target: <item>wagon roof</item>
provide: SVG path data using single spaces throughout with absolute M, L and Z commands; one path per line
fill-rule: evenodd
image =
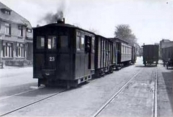
M 130 44 L 128 42 L 122 39 L 118 38 L 107 38 L 113 41 L 122 42 L 127 43 L 125 44 Z
M 109 39 L 101 35 L 97 35 L 96 33 L 96 36 L 101 37 L 107 39 Z
M 148 44 L 146 45 L 142 45 L 145 46 L 158 46 L 160 45 Z
M 81 28 L 70 24 L 66 24 L 65 22 L 65 24 L 61 23 L 50 23 L 52 24 L 48 24 L 43 26 L 36 27 L 33 29 L 37 29 L 45 27 L 50 27 L 48 26 L 53 27 L 59 27 L 57 26 L 63 27 L 72 28 L 81 30 L 86 32 L 91 33 L 95 35 L 96 34 L 92 32 Z

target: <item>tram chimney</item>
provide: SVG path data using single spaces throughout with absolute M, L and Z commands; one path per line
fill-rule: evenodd
M 58 18 L 57 23 L 61 24 L 65 24 L 65 18 Z
M 61 10 L 57 12 L 57 23 L 65 24 L 65 20 L 64 15 L 62 10 Z

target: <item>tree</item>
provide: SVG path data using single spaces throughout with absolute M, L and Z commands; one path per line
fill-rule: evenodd
M 119 25 L 116 27 L 115 36 L 117 38 L 119 38 L 124 40 L 130 43 L 131 44 L 133 44 L 137 42 L 137 39 L 135 35 L 131 33 L 133 32 L 132 31 L 128 25 Z

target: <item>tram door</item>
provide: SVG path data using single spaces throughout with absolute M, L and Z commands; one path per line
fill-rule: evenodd
M 91 50 L 92 42 L 92 38 L 88 36 L 85 36 L 85 52 L 88 53 L 88 69 L 91 69 Z
M 56 69 L 56 54 L 57 48 L 56 50 L 57 47 L 56 40 L 57 42 L 56 37 L 57 36 L 47 36 L 45 44 L 46 44 L 45 59 L 46 60 L 45 63 L 45 69 Z

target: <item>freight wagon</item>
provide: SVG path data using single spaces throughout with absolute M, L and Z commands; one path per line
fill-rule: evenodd
M 157 45 L 143 45 L 143 63 L 146 67 L 147 64 L 151 64 L 150 65 L 154 63 L 155 63 L 156 67 L 157 66 L 159 58 L 159 46 Z
M 95 46 L 95 77 L 99 77 L 104 75 L 108 73 L 112 73 L 113 71 L 113 48 L 112 50 L 113 46 L 113 42 L 110 40 L 100 35 L 96 35 Z
M 164 66 L 166 65 L 167 69 L 171 66 L 173 66 L 173 46 L 169 46 L 171 47 L 160 48 L 162 49 L 162 58 Z

